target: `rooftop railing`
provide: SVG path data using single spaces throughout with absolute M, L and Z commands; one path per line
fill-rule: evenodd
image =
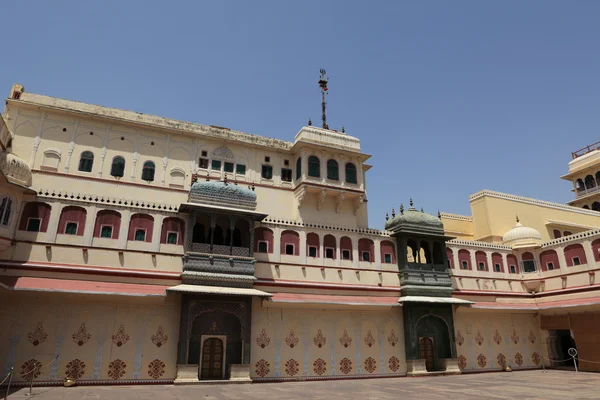
M 572 152 L 572 158 L 575 159 L 588 153 L 595 150 L 600 150 L 600 141 L 598 141 L 574 152 Z

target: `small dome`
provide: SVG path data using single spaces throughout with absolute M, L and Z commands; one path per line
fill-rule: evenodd
M 541 244 L 542 238 L 540 233 L 536 230 L 532 228 L 523 226 L 517 218 L 517 223 L 514 228 L 505 233 L 503 237 L 503 244 L 510 246 L 514 248 L 539 247 Z
M 0 169 L 8 179 L 10 182 L 26 186 L 31 186 L 32 182 L 32 172 L 28 165 L 25 161 L 13 154 L 5 151 L 0 151 Z
M 417 210 L 411 207 L 410 209 L 403 213 L 397 215 L 386 222 L 385 227 L 386 230 L 394 232 L 407 231 L 433 234 L 444 235 L 444 228 L 441 219 L 435 216 Z
M 208 204 L 227 207 L 249 209 L 254 210 L 256 207 L 256 194 L 254 190 L 224 181 L 208 181 L 204 182 L 195 182 L 190 189 L 189 202 Z

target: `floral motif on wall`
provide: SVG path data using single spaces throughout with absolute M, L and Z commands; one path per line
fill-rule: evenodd
M 109 365 L 108 376 L 112 379 L 116 380 L 119 379 L 124 376 L 126 372 L 125 367 L 126 369 L 126 363 L 119 359 L 117 359 L 109 363 Z
M 531 329 L 530 330 L 528 337 L 529 341 L 533 344 L 535 343 L 536 337 Z
M 319 348 L 322 348 L 326 343 L 326 338 L 323 334 L 321 330 L 322 329 L 318 329 L 317 335 L 313 338 L 313 341 L 315 345 Z
M 299 338 L 298 338 L 293 330 L 292 331 L 291 329 L 289 334 L 285 339 L 286 344 L 291 348 L 294 348 L 299 342 Z
M 130 337 L 125 331 L 124 325 L 120 325 L 119 329 L 118 329 L 116 334 L 112 335 L 112 339 L 113 343 L 117 345 L 117 347 L 120 347 L 125 344 L 129 341 Z
M 319 358 L 313 362 L 313 370 L 318 376 L 323 375 L 326 371 L 326 363 L 323 359 Z
M 456 343 L 460 346 L 462 346 L 463 345 L 465 340 L 460 331 L 461 330 L 458 330 L 456 336 Z
M 72 336 L 73 341 L 79 346 L 81 346 L 86 343 L 91 339 L 91 335 L 87 330 L 85 323 L 82 323 L 77 332 L 73 333 Z
M 483 344 L 484 340 L 484 339 L 479 330 L 478 330 L 476 335 L 475 337 L 475 341 L 480 347 Z
M 65 376 L 74 380 L 80 379 L 85 373 L 85 368 L 86 366 L 84 362 L 78 359 L 73 359 L 75 360 L 70 361 L 66 366 Z
M 389 369 L 393 372 L 396 372 L 399 368 L 400 366 L 400 362 L 398 358 L 394 356 L 392 356 L 389 360 L 388 365 Z
M 502 337 L 499 333 L 498 329 L 496 329 L 493 338 L 494 342 L 498 345 L 500 345 L 502 341 Z
M 165 372 L 165 363 L 158 359 L 155 359 L 148 364 L 148 375 L 154 379 L 157 379 L 161 377 Z
M 352 370 L 352 361 L 347 358 L 342 358 L 344 359 L 340 360 L 340 371 L 345 374 L 349 374 Z
M 266 329 L 262 329 L 260 334 L 256 338 L 256 342 L 259 347 L 264 348 L 270 343 L 270 339 L 265 330 Z
M 486 366 L 487 362 L 486 356 L 482 354 L 479 354 L 477 357 L 477 363 L 480 368 L 484 368 Z
M 514 344 L 516 344 L 518 343 L 520 338 L 516 331 L 517 330 L 513 328 L 513 331 L 511 335 L 511 340 L 512 340 Z
M 537 352 L 533 352 L 535 353 L 532 353 L 532 360 L 533 362 L 536 366 L 539 365 L 540 361 L 540 356 Z
M 388 341 L 393 347 L 398 343 L 399 339 L 397 335 L 395 333 L 394 329 L 392 329 L 390 334 L 387 339 Z
M 255 371 L 258 376 L 263 377 L 264 377 L 269 374 L 270 370 L 270 366 L 269 362 L 263 359 L 260 359 L 255 365 Z
M 514 360 L 515 362 L 519 367 L 523 365 L 523 356 L 518 352 L 517 352 L 514 357 Z
M 464 370 L 467 366 L 467 361 L 465 356 L 463 355 L 459 355 L 458 360 L 458 365 L 461 370 Z
M 377 368 L 377 364 L 376 360 L 371 357 L 368 357 L 368 358 L 364 360 L 364 366 L 365 370 L 369 372 L 369 373 L 373 373 L 376 369 Z
M 346 330 L 344 330 L 344 332 L 342 336 L 339 340 L 342 345 L 346 348 L 352 343 L 352 339 L 348 334 Z
M 30 359 L 22 364 L 21 368 L 20 375 L 24 380 L 29 381 L 36 378 L 40 376 L 42 364 L 38 360 L 34 359 Z
M 375 342 L 375 340 L 371 332 L 371 330 L 369 330 L 366 337 L 364 339 L 365 344 L 369 347 L 373 347 L 372 346 Z
M 498 365 L 504 369 L 505 369 L 507 364 L 506 363 L 506 358 L 504 354 L 503 353 L 499 353 L 497 357 L 497 359 Z
M 294 359 L 289 359 L 285 364 L 285 371 L 287 375 L 291 376 L 295 376 L 299 371 L 299 362 Z
M 167 342 L 169 336 L 165 334 L 163 330 L 162 326 L 158 326 L 157 330 L 155 334 L 151 336 L 152 343 L 156 345 L 158 347 L 160 347 Z
M 28 333 L 28 340 L 33 346 L 37 346 L 42 343 L 46 340 L 48 336 L 46 332 L 44 330 L 43 325 L 40 321 L 37 326 L 33 331 Z

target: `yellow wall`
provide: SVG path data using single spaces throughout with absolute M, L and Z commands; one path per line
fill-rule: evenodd
M 176 372 L 176 359 L 179 319 L 179 306 L 175 298 L 166 301 L 162 298 L 152 300 L 119 296 L 87 296 L 81 295 L 21 293 L 2 291 L 0 299 L 0 358 L 4 361 L 4 374 L 11 366 L 15 367 L 14 381 L 23 381 L 22 373 L 28 371 L 28 361 L 37 359 L 42 365 L 39 376 L 35 377 L 35 381 L 61 381 L 65 378 L 68 364 L 86 365 L 77 380 L 139 380 L 174 379 Z M 157 334 L 158 327 L 162 327 L 165 337 L 159 345 L 152 342 L 152 336 Z M 124 373 L 115 375 L 114 365 L 119 364 L 124 363 Z M 121 325 L 129 337 L 125 339 L 116 336 Z M 153 366 L 160 366 L 156 374 L 151 372 Z M 59 359 L 52 362 L 57 354 Z M 85 331 L 79 336 L 80 329 Z
M 402 315 L 401 307 L 395 307 L 386 311 L 320 310 L 262 308 L 258 299 L 253 304 L 251 358 L 250 373 L 252 378 L 277 378 L 361 376 L 395 374 L 406 374 L 406 367 Z M 346 348 L 340 340 L 344 335 L 344 331 L 353 340 Z M 319 329 L 325 340 L 320 348 L 314 341 L 319 342 Z M 367 369 L 373 359 L 375 363 L 375 369 L 370 373 Z M 344 369 L 342 365 L 351 366 L 351 369 Z M 319 369 L 318 365 L 324 365 L 324 370 Z M 371 336 L 375 342 L 370 342 Z M 396 370 L 391 370 L 390 365 Z

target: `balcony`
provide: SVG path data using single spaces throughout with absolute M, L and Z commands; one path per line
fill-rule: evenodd
M 250 257 L 250 249 L 246 247 L 241 247 L 222 245 L 212 245 L 212 250 L 210 244 L 206 243 L 192 243 L 192 252 L 197 253 L 207 254 L 224 255 L 230 255 L 240 257 Z

